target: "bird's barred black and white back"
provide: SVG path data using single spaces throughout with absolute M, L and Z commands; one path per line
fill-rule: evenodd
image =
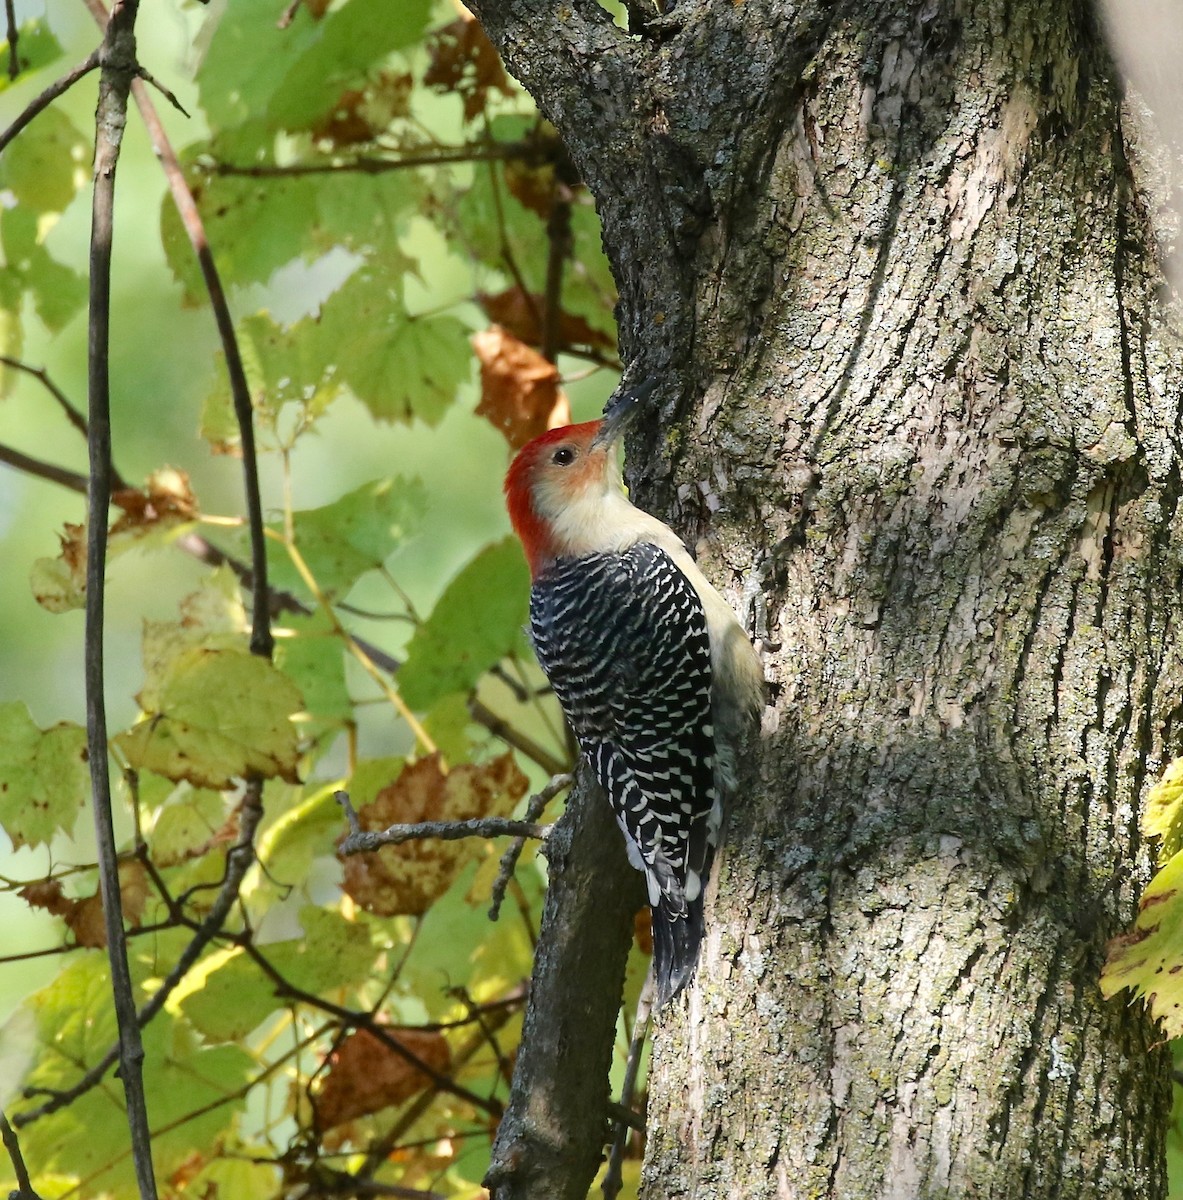
M 531 593 L 530 628 L 537 656 L 624 833 L 630 859 L 645 875 L 653 917 L 655 967 L 659 1004 L 678 992 L 692 974 L 703 933 L 703 893 L 722 821 L 711 710 L 711 648 L 702 603 L 692 584 L 661 547 L 639 542 L 622 553 L 556 560 L 536 579 Z

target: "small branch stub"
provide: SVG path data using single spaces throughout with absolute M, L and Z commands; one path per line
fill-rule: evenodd
M 443 821 L 397 824 L 380 831 L 366 831 L 361 829 L 357 814 L 347 792 L 339 790 L 333 796 L 344 810 L 351 832 L 340 844 L 339 853 L 344 856 L 376 850 L 386 845 L 396 845 L 407 841 L 434 838 L 445 840 L 457 840 L 469 837 L 491 838 L 505 836 L 546 840 L 551 826 L 507 818 L 490 817 L 459 821 Z

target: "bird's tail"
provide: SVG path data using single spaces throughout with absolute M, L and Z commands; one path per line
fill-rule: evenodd
M 701 890 L 692 901 L 679 896 L 675 899 L 663 894 L 652 908 L 652 927 L 654 950 L 654 972 L 658 1007 L 662 1007 L 685 987 L 695 969 L 704 932 L 703 895 Z

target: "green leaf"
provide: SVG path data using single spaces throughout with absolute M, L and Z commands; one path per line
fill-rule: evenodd
M 15 80 L 9 77 L 7 69 L 0 73 L 0 93 L 26 78 L 29 74 L 54 62 L 62 56 L 64 50 L 53 33 L 41 19 L 33 18 L 20 25 L 17 53 L 19 61 L 20 73 Z
M 43 731 L 35 725 L 25 705 L 19 701 L 0 704 L 0 822 L 15 847 L 48 843 L 57 831 L 71 833 L 79 810 L 86 801 L 90 786 L 85 731 L 78 726 L 62 723 Z
M 160 868 L 172 866 L 200 853 L 224 825 L 227 817 L 227 802 L 222 793 L 206 789 L 184 788 L 162 808 L 148 838 L 154 864 Z
M 165 1012 L 158 1015 L 143 1032 L 145 1048 L 144 1081 L 156 1130 L 177 1124 L 177 1128 L 153 1137 L 153 1155 L 158 1171 L 171 1172 L 191 1153 L 207 1151 L 243 1102 L 234 1095 L 246 1080 L 252 1058 L 236 1046 L 199 1051 L 192 1034 Z M 36 1023 L 38 1059 L 26 1081 L 29 1085 L 60 1090 L 75 1084 L 80 1072 L 98 1061 L 117 1036 L 105 955 L 92 953 L 72 961 L 49 986 L 34 994 L 27 1003 Z M 22 1134 L 23 1150 L 40 1171 L 98 1177 L 88 1181 L 87 1194 L 135 1193 L 131 1157 L 120 1151 L 128 1139 L 121 1089 L 100 1087 L 79 1096 L 66 1108 L 29 1126 Z
M 6 278 L 5 303 L 19 310 L 19 297 L 22 290 L 30 293 L 39 316 L 52 332 L 59 330 L 85 302 L 87 290 L 85 280 L 70 268 L 53 259 L 41 243 L 42 231 L 37 212 L 30 207 L 6 210 L 0 216 L 0 241 L 3 245 Z
M 1103 996 L 1111 998 L 1124 988 L 1145 999 L 1151 1017 L 1159 1021 L 1165 1037 L 1174 1038 L 1183 1035 L 1183 852 L 1175 854 L 1154 877 L 1140 900 L 1139 911 L 1133 930 L 1110 941 L 1100 983 Z
M 267 877 L 281 886 L 297 886 L 308 878 L 314 858 L 332 855 L 335 839 L 346 830 L 344 814 L 334 798 L 335 785 L 330 785 L 305 798 L 286 811 L 262 832 L 258 840 L 257 853 Z
M 522 629 L 528 614 L 529 574 L 517 540 L 508 538 L 486 548 L 450 582 L 426 622 L 413 634 L 398 680 L 400 693 L 409 706 L 419 711 L 428 708 L 450 692 L 470 690 L 487 670 L 510 653 L 522 649 Z
M 1158 837 L 1162 839 L 1157 860 L 1161 865 L 1183 849 L 1183 758 L 1171 761 L 1161 778 L 1148 795 L 1141 823 L 1142 833 L 1149 837 Z
M 371 67 L 381 62 L 390 52 L 409 45 L 424 29 L 430 9 L 429 0 L 401 0 L 393 5 L 386 0 L 350 0 L 318 21 L 301 5 L 287 28 L 278 29 L 274 7 L 265 0 L 238 0 L 222 12 L 199 76 L 200 99 L 212 127 L 235 125 L 252 118 L 264 117 L 269 128 L 293 130 L 307 128 L 334 106 L 344 89 L 361 81 Z M 253 69 L 244 72 L 242 63 L 249 62 Z
M 406 421 L 416 417 L 431 425 L 437 424 L 454 400 L 458 387 L 470 377 L 472 358 L 466 326 L 450 316 L 411 317 L 403 313 L 399 278 L 365 265 L 357 271 L 321 306 L 320 335 L 322 347 L 336 347 L 341 377 L 377 420 Z
M 172 995 L 168 1005 L 178 1007 L 200 1032 L 210 1041 L 236 1041 L 247 1035 L 287 1000 L 277 996 L 277 983 L 239 948 L 208 954 Z M 346 919 L 337 912 L 309 906 L 300 913 L 305 937 L 258 947 L 260 951 L 284 980 L 298 989 L 317 994 L 363 982 L 372 970 L 375 951 L 367 927 Z
M 90 146 L 65 113 L 58 106 L 50 106 L 6 149 L 0 159 L 0 189 L 12 190 L 19 206 L 39 213 L 64 211 L 89 175 Z
M 209 242 L 216 247 L 218 268 L 224 284 L 265 283 L 279 267 L 299 256 L 315 219 L 318 182 L 310 177 L 258 179 L 210 174 L 193 166 L 191 160 L 206 147 L 191 147 L 186 153 L 186 177 L 197 198 Z M 203 303 L 205 292 L 200 270 L 179 215 L 169 196 L 164 197 L 161 213 L 161 236 L 170 268 L 184 288 L 187 304 Z
M 308 618 L 290 616 L 284 633 L 296 636 L 280 636 L 276 646 L 276 665 L 295 682 L 304 698 L 306 712 L 322 727 L 327 724 L 338 727 L 353 717 L 353 704 L 346 684 L 344 643 L 322 612 Z
M 217 789 L 229 788 L 235 779 L 251 774 L 282 777 L 297 783 L 298 738 L 290 717 L 304 706 L 296 686 L 270 663 L 249 653 L 200 648 L 188 649 L 162 663 L 149 663 L 148 680 L 139 699 L 146 718 L 113 740 L 129 764 L 137 770 L 149 770 L 176 781 L 187 780 L 196 786 Z
M 381 567 L 393 552 L 403 545 L 417 530 L 426 512 L 426 493 L 420 481 L 400 477 L 369 482 L 328 505 L 293 514 L 295 544 L 322 592 L 330 596 L 345 595 L 363 573 Z M 296 587 L 301 579 L 293 567 L 281 559 L 276 562 L 275 583 L 281 587 Z

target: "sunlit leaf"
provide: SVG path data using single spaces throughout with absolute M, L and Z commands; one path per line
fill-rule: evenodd
M 192 648 L 162 663 L 149 664 L 149 679 L 139 699 L 146 716 L 135 727 L 113 739 L 130 766 L 217 790 L 248 774 L 297 780 L 298 738 L 290 717 L 304 706 L 296 686 L 269 662 L 253 655 L 235 651 Z
M 1140 899 L 1138 915 L 1133 930 L 1114 939 L 1109 943 L 1107 959 L 1101 975 L 1101 991 L 1109 999 L 1125 988 L 1144 999 L 1151 1017 L 1159 1021 L 1165 1037 L 1171 1038 L 1183 1035 L 1183 852 L 1175 854 L 1153 879 Z
M 522 631 L 528 612 L 529 576 L 520 548 L 515 539 L 509 538 L 487 547 L 450 582 L 429 617 L 413 636 L 397 680 L 403 698 L 416 710 L 428 708 L 447 693 L 471 689 L 484 672 L 511 652 L 523 650 Z
M 368 266 L 358 270 L 322 306 L 320 320 L 322 345 L 340 350 L 339 366 L 342 378 L 377 420 L 406 421 L 415 418 L 436 425 L 454 400 L 459 385 L 469 377 L 471 359 L 467 344 L 468 331 L 456 318 L 444 315 L 408 316 L 403 309 L 398 280 Z
M 20 702 L 0 703 L 0 823 L 15 847 L 48 843 L 57 831 L 71 833 L 79 810 L 88 798 L 90 785 L 85 730 L 64 722 L 42 731 L 35 725 L 26 706 Z
M 1161 866 L 1183 848 L 1183 759 L 1176 759 L 1168 765 L 1162 777 L 1151 790 L 1147 798 L 1141 824 L 1142 832 L 1149 837 L 1157 837 L 1161 839 L 1158 851 L 1158 861 Z
M 203 959 L 170 999 L 205 1037 L 213 1041 L 234 1041 L 242 1038 L 285 1002 L 275 980 L 240 949 L 216 951 Z M 259 951 L 286 982 L 303 991 L 318 994 L 365 981 L 373 967 L 375 952 L 367 927 L 347 920 L 335 911 L 308 906 L 300 913 L 305 937 L 259 946 Z
M 374 480 L 317 509 L 295 512 L 293 519 L 295 545 L 322 592 L 328 596 L 345 595 L 361 575 L 380 566 L 419 529 L 426 510 L 426 493 L 420 481 L 401 478 Z M 301 579 L 292 565 L 278 562 L 275 577 L 278 586 L 300 587 Z

